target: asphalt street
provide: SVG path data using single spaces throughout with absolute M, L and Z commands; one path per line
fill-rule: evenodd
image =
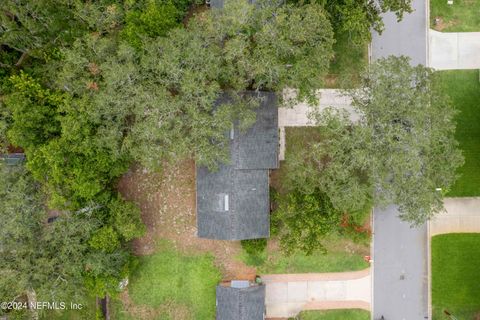
M 397 22 L 397 17 L 392 13 L 387 13 L 382 15 L 385 26 L 385 29 L 380 36 L 375 30 L 372 34 L 372 48 L 371 55 L 373 60 L 392 55 L 398 56 L 402 55 L 410 57 L 413 65 L 421 64 L 426 65 L 428 53 L 427 48 L 428 37 L 427 28 L 428 19 L 426 19 L 426 0 L 413 0 L 412 4 L 413 12 L 404 16 L 401 22 Z
M 374 209 L 374 249 L 373 253 L 374 267 L 374 288 L 373 307 L 374 319 L 380 319 L 383 315 L 385 320 L 414 320 L 427 319 L 428 314 L 427 249 L 428 240 L 426 224 L 415 228 L 398 218 L 398 212 L 395 206 L 390 206 L 385 209 Z
M 379 319 L 383 316 L 385 320 L 417 320 L 428 319 L 428 255 L 427 251 L 428 241 L 427 229 L 426 225 L 414 228 L 398 218 L 398 211 L 394 205 L 384 209 L 375 208 L 374 212 L 373 285 L 373 320 Z M 371 54 L 372 60 L 393 55 L 398 56 L 402 55 L 410 57 L 412 65 L 422 64 L 428 65 L 428 53 L 427 4 L 426 0 L 413 0 L 412 7 L 414 11 L 410 14 L 405 15 L 401 22 L 397 22 L 396 16 L 391 13 L 383 14 L 385 29 L 381 35 L 373 31 L 372 37 Z

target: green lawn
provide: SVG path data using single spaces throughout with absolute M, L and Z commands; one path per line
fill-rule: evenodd
M 259 274 L 303 273 L 341 272 L 361 270 L 369 267 L 369 264 L 363 260 L 364 255 L 368 255 L 368 247 L 352 243 L 353 242 L 332 235 L 331 239 L 327 239 L 325 242 L 327 249 L 326 255 L 318 252 L 308 256 L 301 253 L 297 253 L 287 256 L 281 252 L 276 244 L 268 246 L 266 252 L 254 256 L 243 253 L 239 258 L 247 264 L 256 266 Z M 277 240 L 268 240 L 272 242 Z
M 447 92 L 451 98 L 454 105 L 459 112 L 457 116 L 457 121 L 456 138 L 459 142 L 465 158 L 465 164 L 459 171 L 460 177 L 448 195 L 453 197 L 480 196 L 480 93 L 479 70 L 465 70 L 459 71 L 455 71 L 446 71 L 438 72 Z
M 298 320 L 370 320 L 370 312 L 364 310 L 356 309 L 349 310 L 340 310 L 318 311 L 304 311 L 299 314 Z
M 476 234 L 450 234 L 434 236 L 431 241 L 432 263 L 432 300 L 433 320 L 448 319 L 443 314 L 443 310 L 447 310 L 459 319 L 466 320 L 477 320 L 480 315 L 480 233 Z
M 430 13 L 431 27 L 439 30 L 443 32 L 476 32 L 480 31 L 480 1 L 476 0 L 454 0 L 454 5 L 448 5 L 446 0 L 430 0 Z M 440 25 L 435 25 L 434 21 L 436 17 L 441 19 Z
M 368 51 L 366 43 L 364 46 L 353 45 L 349 39 L 348 34 L 336 33 L 335 38 L 336 42 L 333 47 L 335 56 L 331 63 L 329 72 L 325 86 L 328 88 L 350 88 L 359 85 L 360 74 L 368 64 Z
M 71 309 L 63 310 L 57 310 L 59 311 L 50 310 L 40 314 L 40 319 L 53 320 L 78 320 L 91 319 L 95 319 L 96 307 L 96 302 L 95 298 L 84 298 L 87 302 L 85 305 L 82 300 L 82 310 L 69 310 Z M 67 307 L 71 305 L 69 301 L 66 301 Z M 76 303 L 81 303 L 78 301 L 71 301 L 71 302 Z
M 186 256 L 170 248 L 166 248 L 151 256 L 141 257 L 138 269 L 132 274 L 128 288 L 129 297 L 136 306 L 144 305 L 156 314 L 155 319 L 175 319 L 179 318 L 188 319 L 210 320 L 215 318 L 215 287 L 221 279 L 221 275 L 218 269 L 214 266 L 212 256 L 205 255 Z M 123 311 L 120 302 L 113 303 L 114 319 L 134 319 L 137 318 Z

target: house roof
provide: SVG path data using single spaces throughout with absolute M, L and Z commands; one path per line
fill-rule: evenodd
M 237 288 L 221 286 L 217 286 L 216 293 L 217 300 L 216 317 L 217 320 L 263 320 L 265 312 L 265 285 L 256 285 L 245 288 Z
M 0 160 L 5 162 L 8 165 L 16 165 L 20 164 L 24 162 L 26 158 L 24 153 L 10 153 L 6 154 L 0 154 Z
M 271 93 L 247 93 L 251 95 L 259 95 L 262 104 L 256 109 L 257 119 L 254 125 L 243 133 L 235 126 L 230 136 L 231 164 L 221 164 L 217 171 L 211 171 L 204 167 L 197 167 L 196 185 L 197 191 L 197 220 L 198 236 L 203 238 L 227 240 L 239 240 L 269 237 L 269 214 L 270 210 L 269 193 L 269 169 L 278 168 L 278 114 L 275 95 Z M 226 101 L 224 96 L 219 102 Z
M 224 6 L 225 0 L 210 0 L 210 7 L 215 8 L 223 8 Z M 250 2 L 251 4 L 255 2 L 255 0 L 249 0 L 249 4 Z

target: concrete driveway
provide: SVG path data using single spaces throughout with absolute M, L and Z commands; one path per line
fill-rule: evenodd
M 390 206 L 382 210 L 375 207 L 374 212 L 373 279 L 374 285 L 373 292 L 374 299 L 373 303 L 374 319 L 380 319 L 382 315 L 386 320 L 416 320 L 427 319 L 428 315 L 428 241 L 427 228 L 425 224 L 414 229 L 407 223 L 399 219 L 396 206 Z
M 470 232 L 474 233 L 476 232 L 480 232 L 480 197 L 470 197 L 468 198 L 448 198 L 444 199 L 444 204 L 446 211 L 435 216 L 430 222 L 430 237 L 438 234 Z
M 430 67 L 439 70 L 466 69 L 480 69 L 480 32 L 445 33 L 432 30 L 429 31 L 429 40 L 430 44 L 429 48 L 430 62 Z
M 371 283 L 370 270 L 366 269 L 361 271 L 340 273 L 322 273 L 290 274 L 262 275 L 262 279 L 266 286 L 266 306 L 267 318 L 282 318 L 293 317 L 303 310 L 312 310 L 357 308 L 370 310 L 371 290 Z
M 385 26 L 385 29 L 381 35 L 376 32 L 372 32 L 371 56 L 373 60 L 391 55 L 398 56 L 404 55 L 410 57 L 413 65 L 421 64 L 428 65 L 427 39 L 428 29 L 428 20 L 427 16 L 428 8 L 428 1 L 424 0 L 413 0 L 412 5 L 414 12 L 410 14 L 406 14 L 401 22 L 397 22 L 396 14 L 388 13 L 382 15 Z
M 317 93 L 319 101 L 319 105 L 310 105 L 304 102 L 297 104 L 292 107 L 282 107 L 278 109 L 278 123 L 280 131 L 280 147 L 279 160 L 285 160 L 286 137 L 285 136 L 285 127 L 294 127 L 311 126 L 316 125 L 310 120 L 309 115 L 314 111 L 322 111 L 329 107 L 346 110 L 350 115 L 350 119 L 354 122 L 360 120 L 360 115 L 355 111 L 351 105 L 351 98 L 347 97 L 341 90 L 335 89 L 320 89 Z

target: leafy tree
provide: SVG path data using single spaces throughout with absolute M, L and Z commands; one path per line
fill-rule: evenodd
M 265 251 L 265 250 L 267 246 L 267 239 L 263 238 L 259 238 L 261 239 L 253 239 L 241 240 L 241 245 L 247 254 L 252 255 L 256 255 L 260 254 Z
M 51 299 L 59 299 L 81 297 L 83 279 L 82 274 L 84 270 L 81 262 L 88 246 L 86 242 L 92 229 L 96 226 L 94 220 L 90 223 L 67 217 L 60 219 L 50 226 L 46 226 L 47 217 L 43 204 L 44 198 L 40 191 L 39 185 L 35 183 L 23 166 L 7 166 L 0 163 L 0 198 L 2 205 L 0 209 L 0 216 L 3 222 L 0 232 L 0 250 L 2 257 L 0 264 L 0 298 L 4 301 L 12 301 L 30 291 L 36 292 L 38 298 Z
M 135 238 L 141 237 L 145 231 L 145 226 L 141 219 L 140 213 L 140 209 L 134 203 L 123 200 L 119 194 L 118 197 L 112 199 L 108 206 L 109 215 L 111 220 L 109 224 L 113 226 L 117 232 L 125 241 L 129 241 Z
M 118 234 L 114 231 L 112 227 L 106 226 L 99 229 L 94 233 L 89 241 L 90 246 L 95 249 L 109 253 L 113 252 L 120 246 L 120 242 L 118 238 Z
M 68 44 L 83 33 L 87 31 L 104 33 L 114 31 L 118 26 L 123 14 L 121 8 L 113 0 L 87 1 L 81 0 L 77 1 L 61 0 L 5 0 L 0 3 L 0 44 L 17 52 L 21 55 L 14 65 L 21 66 L 28 56 L 44 60 L 55 55 L 57 48 Z
M 34 148 L 59 135 L 60 131 L 60 124 L 58 120 L 59 115 L 57 110 L 58 106 L 63 103 L 64 97 L 61 93 L 54 92 L 41 86 L 37 80 L 22 72 L 18 75 L 14 75 L 10 77 L 10 81 L 13 87 L 12 93 L 7 98 L 5 103 L 12 117 L 12 124 L 8 132 L 9 141 L 16 146 L 20 146 L 24 148 Z
M 2 204 L 0 208 L 0 217 L 4 223 L 0 231 L 0 252 L 2 256 L 0 263 L 0 298 L 4 301 L 13 301 L 29 292 L 35 292 L 38 301 L 59 301 L 74 300 L 81 303 L 87 294 L 85 287 L 89 290 L 88 294 L 97 294 L 102 296 L 107 293 L 118 294 L 120 281 L 126 277 L 134 266 L 133 261 L 128 251 L 120 247 L 117 234 L 112 227 L 102 225 L 102 221 L 93 215 L 94 210 L 72 213 L 64 212 L 53 222 L 47 225 L 47 215 L 44 208 L 44 197 L 39 186 L 23 166 L 7 166 L 0 162 L 0 200 Z
M 362 0 L 289 0 L 289 2 L 296 3 L 316 3 L 323 4 L 327 10 L 330 16 L 332 24 L 336 32 L 347 32 L 350 36 L 353 43 L 359 44 L 363 44 L 371 40 L 371 28 L 382 33 L 384 26 L 381 14 L 389 11 L 395 13 L 399 21 L 403 18 L 404 14 L 412 12 L 411 4 L 412 0 L 394 0 L 374 1 L 370 0 L 366 1 Z
M 358 90 L 349 91 L 354 109 L 361 115 L 360 121 L 352 126 L 347 114 L 330 110 L 315 115 L 315 120 L 324 138 L 321 142 L 313 144 L 303 155 L 298 155 L 289 182 L 301 188 L 312 190 L 317 187 L 327 194 L 335 207 L 343 211 L 360 210 L 373 196 L 373 205 L 398 204 L 403 219 L 415 223 L 422 223 L 435 214 L 443 210 L 442 196 L 454 182 L 457 177 L 456 169 L 462 165 L 463 158 L 454 139 L 455 125 L 454 116 L 456 112 L 449 103 L 448 99 L 440 89 L 432 70 L 422 66 L 410 67 L 407 57 L 380 59 L 369 67 L 363 76 L 363 86 Z
M 299 99 L 315 99 L 314 90 L 320 86 L 332 55 L 332 32 L 322 7 L 318 5 L 309 5 L 300 7 L 264 5 L 256 7 L 250 5 L 245 1 L 228 1 L 223 10 L 207 12 L 191 20 L 186 29 L 176 29 L 170 32 L 168 37 L 145 44 L 145 49 L 141 58 L 142 74 L 145 78 L 144 87 L 153 99 L 139 105 L 137 116 L 138 121 L 133 127 L 129 146 L 135 154 L 139 156 L 144 164 L 155 163 L 164 158 L 194 155 L 198 164 L 214 165 L 219 159 L 225 161 L 228 157 L 225 133 L 237 119 L 247 127 L 253 116 L 251 111 L 259 102 L 243 99 L 236 93 L 248 90 L 264 90 L 281 92 L 288 87 L 299 88 Z M 233 101 L 212 109 L 221 92 L 228 92 Z
M 303 193 L 299 191 L 292 191 L 280 197 L 278 209 L 274 213 L 272 219 L 272 223 L 276 225 L 282 250 L 288 254 L 291 254 L 297 251 L 301 251 L 310 256 L 315 250 L 326 251 L 322 243 L 323 238 L 327 235 L 337 231 L 341 220 L 341 212 L 335 209 L 328 198 L 328 196 L 317 189 L 311 193 Z
M 122 31 L 123 36 L 131 46 L 140 49 L 142 45 L 142 38 L 148 37 L 153 38 L 160 36 L 165 36 L 169 30 L 179 25 L 190 3 L 195 1 L 185 0 L 181 1 L 165 0 L 145 0 L 143 1 L 132 1 L 131 7 L 127 10 L 125 20 L 125 26 Z

